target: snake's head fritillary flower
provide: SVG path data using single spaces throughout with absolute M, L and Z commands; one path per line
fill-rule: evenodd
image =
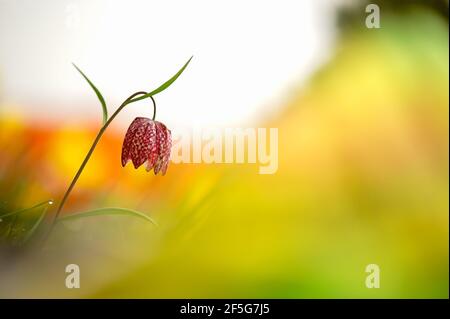
M 161 171 L 162 175 L 166 173 L 170 157 L 172 143 L 171 136 L 171 132 L 163 123 L 142 117 L 137 117 L 131 124 L 127 131 L 123 144 L 121 160 L 123 167 L 131 160 L 136 169 L 144 164 L 147 171 L 154 170 L 155 175 Z

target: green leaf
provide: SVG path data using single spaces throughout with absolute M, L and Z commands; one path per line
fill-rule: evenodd
M 192 59 L 193 57 L 192 55 L 191 57 L 178 72 L 174 75 L 167 81 L 161 85 L 159 87 L 148 93 L 139 97 L 133 99 L 128 102 L 130 103 L 135 102 L 149 97 L 157 94 L 163 91 L 169 87 L 183 72 L 186 68 Z
M 41 214 L 37 220 L 33 225 L 32 227 L 27 233 L 25 237 L 22 242 L 22 243 L 26 243 L 33 235 L 43 220 L 47 211 L 48 207 L 47 205 L 43 210 Z
M 105 124 L 108 119 L 108 113 L 105 101 L 101 93 L 83 72 L 73 63 L 72 62 L 73 65 L 84 78 L 95 92 L 101 104 L 103 113 L 103 125 Z
M 23 213 L 33 209 L 37 208 L 41 206 L 48 205 L 52 205 L 53 203 L 53 201 L 52 200 L 49 200 L 42 202 L 35 205 L 31 207 L 18 210 L 8 213 L 5 214 L 0 216 L 0 219 L 14 215 L 21 213 Z
M 18 210 L 4 214 L 0 216 L 0 226 L 5 225 L 4 227 L 1 227 L 0 242 L 4 241 L 12 245 L 21 245 L 26 243 L 34 234 L 42 223 L 49 207 L 54 201 L 48 200 L 37 204 L 31 207 Z M 26 214 L 37 210 L 38 208 L 40 211 L 40 215 L 36 218 L 34 215 Z
M 104 208 L 87 211 L 73 214 L 64 216 L 58 218 L 58 222 L 61 222 L 75 219 L 80 218 L 95 216 L 102 215 L 125 215 L 137 217 L 144 219 L 156 225 L 158 224 L 151 218 L 143 213 L 134 210 L 116 207 L 107 207 L 109 208 Z

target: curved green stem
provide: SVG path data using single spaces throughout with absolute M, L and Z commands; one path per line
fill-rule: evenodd
M 151 95 L 150 97 L 153 103 L 153 112 L 154 110 L 152 119 L 154 122 L 156 115 L 156 103 L 153 97 Z
M 76 183 L 84 169 L 97 145 L 100 139 L 105 131 L 114 119 L 127 104 L 134 102 L 133 98 L 139 95 L 144 95 L 148 92 L 141 91 L 133 94 L 124 101 L 100 129 L 92 145 L 79 168 L 72 181 L 65 193 L 62 199 L 54 216 L 49 232 L 52 230 L 66 202 L 68 197 L 73 189 Z M 156 105 L 154 99 L 150 96 L 153 102 L 154 108 L 154 112 L 153 119 L 155 118 L 156 112 Z

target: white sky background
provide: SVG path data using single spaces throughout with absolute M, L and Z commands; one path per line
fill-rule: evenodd
M 157 104 L 157 119 L 171 126 L 204 126 L 248 124 L 275 113 L 292 91 L 307 79 L 332 53 L 334 33 L 334 15 L 337 1 L 315 0 L 270 1 L 258 0 L 237 1 L 233 0 L 221 1 L 202 0 L 186 1 L 98 1 L 0 0 L 0 106 L 3 113 L 17 113 L 33 118 L 69 122 L 91 119 L 101 121 L 101 109 L 93 92 L 70 63 L 75 62 L 99 88 L 106 100 L 110 113 L 128 96 L 137 91 L 154 89 L 174 74 L 192 54 L 194 58 L 184 73 L 169 89 L 155 96 Z M 125 126 L 136 116 L 151 116 L 150 100 L 128 106 L 117 120 Z

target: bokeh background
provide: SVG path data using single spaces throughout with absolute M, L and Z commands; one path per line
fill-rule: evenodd
M 279 131 L 279 169 L 274 175 L 259 175 L 255 164 L 171 164 L 164 178 L 120 165 L 121 143 L 127 126 L 135 116 L 149 113 L 147 102 L 139 102 L 123 112 L 103 137 L 64 210 L 65 214 L 96 208 L 117 206 L 140 210 L 158 221 L 159 227 L 129 216 L 97 216 L 60 224 L 43 247 L 24 239 L 43 207 L 0 220 L 0 297 L 162 298 L 449 298 L 448 126 L 449 84 L 448 1 L 376 1 L 381 10 L 381 29 L 365 28 L 365 1 L 267 1 L 251 3 L 195 1 L 191 4 L 129 1 L 113 4 L 102 1 L 0 1 L 0 215 L 52 199 L 57 204 L 94 138 L 101 121 L 101 110 L 93 93 L 69 63 L 76 62 L 98 86 L 106 97 L 110 111 L 132 92 L 152 89 L 173 74 L 191 54 L 196 55 L 189 67 L 171 88 L 157 96 L 158 118 L 173 130 L 208 127 L 276 127 Z M 65 265 L 75 263 L 81 267 L 81 289 L 65 289 Z M 381 288 L 367 290 L 365 266 L 374 263 L 381 267 Z

